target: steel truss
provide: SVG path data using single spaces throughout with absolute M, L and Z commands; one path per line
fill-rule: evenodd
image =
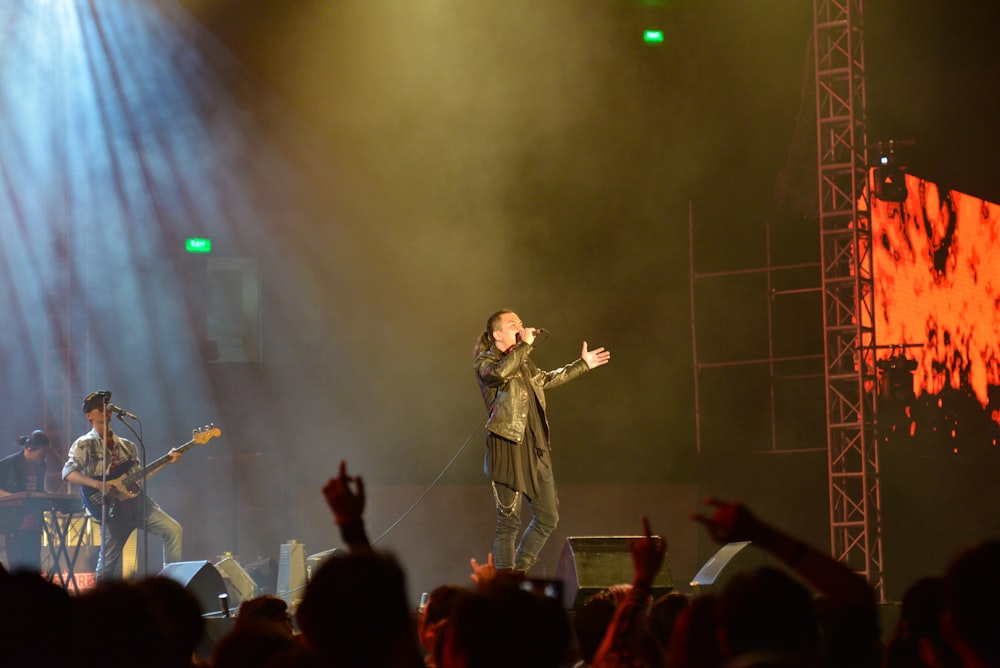
M 821 241 L 824 343 L 831 542 L 833 556 L 866 578 L 884 601 L 883 561 L 880 507 L 878 446 L 875 435 L 876 356 L 875 351 L 872 237 L 867 188 L 868 168 L 865 122 L 865 98 L 862 0 L 814 0 L 814 40 L 818 159 L 819 214 Z

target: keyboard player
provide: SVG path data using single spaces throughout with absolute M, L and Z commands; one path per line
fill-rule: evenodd
M 16 441 L 21 450 L 0 460 L 0 497 L 19 492 L 45 492 L 46 457 L 50 450 L 50 441 L 42 430 L 35 430 L 28 436 L 21 436 Z M 9 571 L 26 569 L 40 572 L 42 523 L 43 519 L 38 509 L 25 505 L 5 509 L 0 516 L 0 527 L 5 535 L 6 565 Z

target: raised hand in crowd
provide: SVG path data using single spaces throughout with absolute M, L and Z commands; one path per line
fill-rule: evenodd
M 663 537 L 653 534 L 648 517 L 642 516 L 643 536 L 628 541 L 633 564 L 633 575 L 632 586 L 616 609 L 612 620 L 608 627 L 603 641 L 595 654 L 592 664 L 595 668 L 612 668 L 642 665 L 642 648 L 646 635 L 645 618 L 652 598 L 651 593 L 652 584 L 664 561 L 667 549 L 667 542 Z
M 716 509 L 711 516 L 696 513 L 691 516 L 693 520 L 705 526 L 710 537 L 720 544 L 741 541 L 749 541 L 772 555 L 797 573 L 831 601 L 875 607 L 874 592 L 865 580 L 828 554 L 821 552 L 796 538 L 759 519 L 743 504 L 708 497 L 703 503 Z
M 633 586 L 644 587 L 648 589 L 662 566 L 667 550 L 667 542 L 663 537 L 652 534 L 648 517 L 644 516 L 642 518 L 644 536 L 638 538 L 630 539 L 628 545 L 632 556 L 633 568 Z
M 487 557 L 487 564 L 479 564 L 475 558 L 470 558 L 470 563 L 472 570 L 470 577 L 477 585 L 482 586 L 496 577 L 497 571 L 496 572 L 494 557 L 491 551 Z
M 823 598 L 823 615 L 819 616 L 807 590 L 780 569 L 766 567 L 736 575 L 723 589 L 720 604 L 725 613 L 720 613 L 725 620 L 719 631 L 731 658 L 763 651 L 799 652 L 808 647 L 810 657 L 819 651 L 819 625 L 823 627 L 823 661 L 826 665 L 856 668 L 874 668 L 879 665 L 881 652 L 878 618 L 874 590 L 865 579 L 841 562 L 758 518 L 743 504 L 709 498 L 704 502 L 715 509 L 714 515 L 693 514 L 692 518 L 706 527 L 710 536 L 718 542 L 749 541 L 770 554 L 811 585 Z
M 365 504 L 365 493 L 363 479 L 359 476 L 348 476 L 346 461 L 341 460 L 338 475 L 327 482 L 322 489 L 322 493 L 340 531 L 342 538 L 352 552 L 361 551 L 368 551 L 372 549 L 365 530 L 363 515 Z

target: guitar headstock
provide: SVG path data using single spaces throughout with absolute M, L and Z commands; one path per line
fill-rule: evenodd
M 210 424 L 199 428 L 192 430 L 192 441 L 197 444 L 204 444 L 213 438 L 221 435 L 221 429 L 213 424 Z

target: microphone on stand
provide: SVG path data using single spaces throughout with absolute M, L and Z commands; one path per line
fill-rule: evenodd
M 109 403 L 107 407 L 112 411 L 118 414 L 122 418 L 126 417 L 134 419 L 138 419 L 136 415 L 130 412 L 125 410 L 118 406 L 114 404 Z

